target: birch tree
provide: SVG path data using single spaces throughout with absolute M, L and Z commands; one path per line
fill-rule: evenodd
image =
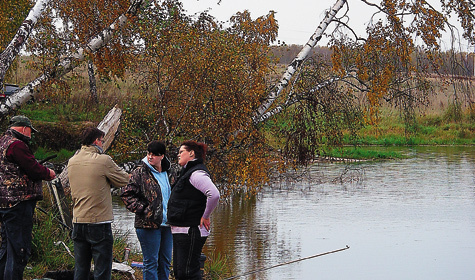
M 86 42 L 85 46 L 79 48 L 68 56 L 61 59 L 48 69 L 44 69 L 44 73 L 26 85 L 19 91 L 3 100 L 0 105 L 0 115 L 4 115 L 17 108 L 33 97 L 39 92 L 34 89 L 46 81 L 57 78 L 59 78 L 68 73 L 85 60 L 87 52 L 95 53 L 106 45 L 117 31 L 126 24 L 128 18 L 135 16 L 141 7 L 143 0 L 134 0 L 127 10 L 105 28 Z M 2 54 L 6 59 L 4 63 L 9 65 L 3 69 L 6 70 L 19 52 L 20 49 L 27 39 L 26 35 L 30 33 L 32 27 L 29 23 L 33 21 L 35 22 L 49 0 L 39 0 L 30 13 L 31 19 L 27 18 L 15 37 L 10 44 Z
M 294 74 L 308 56 L 311 50 L 321 39 L 328 26 L 332 21 L 335 17 L 339 10 L 343 7 L 347 0 L 337 0 L 336 2 L 330 10 L 326 12 L 325 18 L 321 22 L 314 33 L 309 40 L 304 46 L 300 52 L 295 59 L 291 62 L 287 68 L 286 72 L 283 74 L 282 78 L 273 91 L 270 92 L 267 97 L 257 110 L 254 120 L 256 123 L 264 120 L 268 117 L 264 115 L 266 111 L 270 108 L 273 103 L 278 97 L 283 89 L 289 84 L 290 80 Z
M 7 70 L 9 69 L 13 61 L 20 51 L 24 45 L 32 31 L 33 28 L 42 12 L 46 7 L 48 0 L 38 0 L 27 16 L 9 44 L 5 47 L 0 55 L 0 88 L 4 89 L 3 88 L 4 81 Z M 10 6 L 4 6 L 4 10 L 1 12 L 5 13 L 13 8 Z M 4 20 L 10 20 L 12 17 L 5 17 Z M 2 4 L 8 4 L 7 0 Z M 5 22 L 1 23 L 6 26 Z M 5 31 L 9 30 L 5 27 Z
M 343 60 L 345 56 L 341 54 L 347 47 L 348 52 L 357 52 L 356 46 L 361 49 L 365 49 L 366 54 L 377 55 L 380 51 L 384 52 L 390 50 L 395 51 L 393 58 L 387 60 L 393 63 L 395 58 L 405 64 L 410 63 L 411 57 L 415 50 L 413 40 L 417 37 L 421 38 L 425 44 L 427 52 L 435 52 L 440 49 L 439 42 L 443 31 L 449 29 L 454 32 L 453 27 L 449 22 L 448 16 L 452 13 L 457 13 L 464 29 L 464 37 L 470 42 L 474 42 L 474 29 L 475 19 L 474 5 L 472 1 L 441 1 L 442 6 L 446 8 L 445 12 L 436 10 L 431 4 L 425 1 L 385 1 L 380 4 L 376 4 L 364 1 L 369 7 L 375 7 L 377 13 L 385 15 L 385 20 L 372 23 L 368 28 L 368 37 L 362 38 L 355 36 L 353 40 L 348 36 L 344 36 L 339 39 L 335 36 L 332 42 L 334 53 L 333 62 L 336 73 L 332 74 L 321 84 L 316 84 L 312 91 L 318 93 L 321 88 L 330 83 L 337 82 L 351 84 L 360 92 L 363 86 L 369 94 L 368 99 L 370 103 L 369 109 L 371 114 L 376 110 L 379 101 L 386 93 L 381 91 L 387 90 L 385 86 L 381 86 L 381 82 L 387 83 L 402 84 L 397 80 L 393 80 L 389 76 L 382 78 L 372 86 L 366 82 L 374 77 L 363 74 L 370 69 L 353 60 Z M 329 10 L 313 35 L 294 60 L 289 65 L 281 80 L 270 93 L 255 113 L 254 121 L 258 123 L 266 120 L 273 115 L 278 114 L 284 109 L 298 102 L 298 98 L 292 90 L 280 105 L 271 106 L 279 97 L 283 89 L 287 87 L 295 74 L 307 58 L 310 51 L 321 38 L 328 26 L 333 22 L 337 25 L 330 33 L 337 35 L 342 33 L 349 34 L 355 34 L 351 27 L 344 23 L 344 15 L 336 16 L 345 4 L 351 4 L 344 0 L 335 2 L 333 7 Z M 387 69 L 386 74 L 395 74 L 402 69 Z M 386 42 L 375 40 L 376 36 L 383 40 L 389 38 Z M 407 69 L 406 74 L 418 69 Z M 361 62 L 366 59 L 362 56 L 357 59 Z M 426 83 L 420 80 L 416 83 L 421 85 Z M 358 87 L 354 82 L 354 78 L 358 79 Z M 409 15 L 413 16 L 410 20 L 405 20 Z M 386 66 L 392 66 L 388 62 Z

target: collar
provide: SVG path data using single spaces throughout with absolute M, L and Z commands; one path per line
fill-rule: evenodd
M 88 152 L 93 152 L 101 154 L 103 153 L 103 149 L 96 145 L 82 145 L 81 148 L 81 150 L 84 150 Z
M 31 140 L 31 138 L 22 134 L 19 132 L 13 129 L 9 129 L 6 131 L 11 133 L 10 134 L 19 140 L 24 141 L 22 142 L 29 143 Z
M 182 168 L 185 170 L 187 170 L 194 166 L 199 164 L 204 162 L 203 161 L 202 159 L 194 159 L 189 161 L 188 161 L 186 165 Z

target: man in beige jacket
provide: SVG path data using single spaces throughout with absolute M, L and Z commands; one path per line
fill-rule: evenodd
M 111 280 L 113 238 L 111 226 L 113 219 L 111 186 L 120 187 L 127 185 L 130 176 L 114 162 L 110 156 L 104 154 L 102 149 L 104 132 L 96 128 L 86 128 L 82 134 L 82 146 L 79 152 L 70 159 L 68 165 L 68 174 L 73 204 L 73 232 L 75 263 L 74 280 L 88 280 L 92 258 L 94 262 L 94 279 Z

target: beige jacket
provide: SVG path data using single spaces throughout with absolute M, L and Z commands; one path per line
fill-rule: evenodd
M 130 176 L 114 162 L 110 156 L 100 153 L 98 148 L 91 146 L 82 146 L 80 151 L 69 160 L 68 167 L 68 174 L 73 204 L 73 223 L 98 223 L 112 221 L 113 217 L 111 189 L 111 185 L 115 187 L 121 187 L 127 185 Z

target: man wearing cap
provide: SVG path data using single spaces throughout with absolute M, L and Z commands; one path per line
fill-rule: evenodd
M 31 253 L 31 247 L 33 220 L 33 215 L 37 200 L 41 200 L 43 196 L 42 191 L 42 180 L 53 180 L 56 176 L 54 171 L 38 163 L 28 145 L 32 132 L 38 132 L 27 117 L 19 115 L 12 118 L 8 130 L 0 137 L 0 221 L 1 225 L 0 268 L 0 279 L 8 280 L 13 279 L 23 279 L 23 272 Z

